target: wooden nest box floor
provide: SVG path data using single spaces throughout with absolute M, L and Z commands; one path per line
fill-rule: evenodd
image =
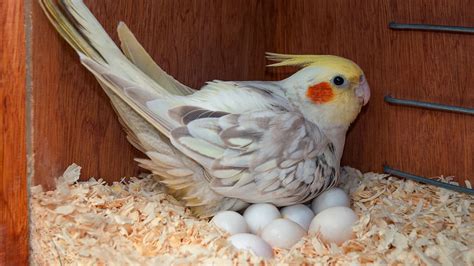
M 360 218 L 354 230 L 356 237 L 340 246 L 323 244 L 317 237 L 306 236 L 290 250 L 275 250 L 275 257 L 267 262 L 248 252 L 239 252 L 228 243 L 224 234 L 206 220 L 199 220 L 191 216 L 188 210 L 177 205 L 175 201 L 161 191 L 159 186 L 154 180 L 147 178 L 139 179 L 133 178 L 128 182 L 116 182 L 110 186 L 101 180 L 91 180 L 78 183 L 80 167 L 73 165 L 58 179 L 56 190 L 44 192 L 40 186 L 33 187 L 31 193 L 31 227 L 32 261 L 34 265 L 98 264 L 182 265 L 201 264 L 227 265 L 246 264 L 273 265 L 305 264 L 346 265 L 351 262 L 358 264 L 451 265 L 472 265 L 474 261 L 474 205 L 472 196 L 374 173 L 361 174 L 356 170 L 346 167 L 342 187 L 351 194 L 353 208 Z

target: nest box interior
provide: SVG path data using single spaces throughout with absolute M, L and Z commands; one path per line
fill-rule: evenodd
M 222 0 L 202 1 L 90 0 L 85 2 L 112 37 L 117 40 L 116 27 L 119 21 L 124 21 L 159 65 L 178 80 L 194 88 L 200 88 L 207 80 L 279 80 L 296 71 L 290 68 L 267 68 L 264 52 L 304 54 L 332 54 L 350 58 L 362 67 L 372 90 L 372 99 L 349 130 L 342 163 L 364 171 L 382 172 L 383 164 L 425 177 L 454 176 L 457 181 L 468 179 L 474 182 L 474 116 L 462 114 L 386 104 L 384 96 L 470 107 L 474 106 L 472 63 L 474 56 L 473 35 L 425 31 L 395 31 L 388 28 L 389 21 L 466 26 L 474 24 L 470 0 L 402 1 L 346 1 Z M 144 156 L 130 145 L 105 94 L 91 74 L 82 67 L 76 53 L 53 29 L 36 1 L 5 0 L 0 3 L 0 41 L 2 50 L 2 84 L 0 112 L 0 149 L 5 152 L 0 157 L 0 169 L 3 175 L 2 198 L 7 204 L 6 217 L 17 217 L 17 221 L 0 226 L 0 237 L 5 231 L 8 238 L 0 238 L 0 250 L 14 249 L 26 255 L 26 216 L 27 167 L 26 158 L 28 153 L 29 184 L 52 188 L 55 180 L 72 162 L 82 166 L 82 177 L 96 176 L 112 182 L 141 173 L 133 159 Z M 5 253 L 0 251 L 0 263 Z
M 364 71 L 372 90 L 372 99 L 352 126 L 348 136 L 342 163 L 362 170 L 381 172 L 384 164 L 412 173 L 429 177 L 442 175 L 463 178 L 474 178 L 474 116 L 392 105 L 383 102 L 385 96 L 463 106 L 474 106 L 474 76 L 469 66 L 474 55 L 472 47 L 472 35 L 419 31 L 395 31 L 387 28 L 390 21 L 456 25 L 473 25 L 474 21 L 462 2 L 434 1 L 428 9 L 423 2 L 375 1 L 360 3 L 356 1 L 196 1 L 121 1 L 86 1 L 89 7 L 112 37 L 117 40 L 116 27 L 119 21 L 124 21 L 159 65 L 180 81 L 194 88 L 200 88 L 207 80 L 275 80 L 285 78 L 296 69 L 266 68 L 265 51 L 304 54 L 333 54 L 346 57 L 358 63 Z M 34 157 L 34 169 L 33 184 L 53 185 L 53 177 L 58 176 L 73 162 L 83 166 L 83 176 L 101 177 L 109 181 L 138 174 L 140 170 L 132 158 L 144 157 L 129 144 L 106 96 L 94 78 L 79 62 L 77 54 L 60 37 L 49 23 L 38 5 L 33 3 L 32 59 L 32 153 Z

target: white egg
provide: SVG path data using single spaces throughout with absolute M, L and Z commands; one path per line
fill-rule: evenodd
M 240 214 L 234 211 L 223 211 L 218 213 L 212 218 L 211 222 L 215 224 L 216 226 L 232 235 L 239 233 L 245 233 L 249 232 L 248 226 L 243 216 Z
M 341 206 L 346 207 L 350 207 L 350 200 L 348 196 L 342 189 L 338 188 L 333 188 L 324 192 L 312 201 L 312 209 L 315 214 L 317 214 L 325 209 L 332 207 Z
M 279 210 L 275 206 L 271 204 L 262 203 L 260 204 L 254 204 L 248 207 L 245 211 L 243 215 L 251 233 L 259 235 L 265 226 L 269 224 L 273 220 L 281 217 Z
M 261 235 L 263 239 L 273 247 L 289 249 L 303 237 L 307 232 L 299 225 L 291 220 L 279 218 L 274 220 L 264 228 Z
M 236 248 L 240 250 L 250 250 L 254 252 L 258 256 L 269 258 L 273 257 L 273 251 L 270 245 L 258 236 L 252 234 L 246 233 L 240 233 L 232 236 L 228 239 L 232 245 Z
M 312 210 L 307 206 L 302 204 L 296 204 L 298 205 L 289 206 L 285 207 L 280 210 L 282 217 L 290 220 L 298 224 L 304 229 L 308 232 L 309 226 L 314 216 L 314 214 Z
M 322 211 L 314 217 L 310 225 L 309 232 L 311 234 L 319 234 L 322 240 L 328 243 L 340 244 L 352 238 L 353 236 L 353 226 L 358 219 L 356 215 L 353 210 L 347 207 L 332 207 Z

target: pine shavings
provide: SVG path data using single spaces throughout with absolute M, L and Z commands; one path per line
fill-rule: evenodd
M 75 208 L 74 206 L 68 205 L 63 205 L 65 206 L 60 206 L 55 209 L 55 212 L 58 214 L 64 215 L 68 215 L 72 213 L 73 211 L 74 213 Z
M 158 183 L 150 178 L 133 178 L 127 183 L 123 180 L 108 186 L 101 180 L 91 179 L 85 182 L 78 182 L 81 167 L 72 164 L 58 180 L 56 190 L 44 192 L 40 186 L 31 187 L 31 231 L 32 261 L 34 265 L 192 265 L 304 265 L 321 264 L 325 265 L 370 264 L 443 265 L 474 265 L 474 197 L 434 187 L 375 173 L 362 174 L 353 168 L 344 168 L 342 188 L 350 193 L 353 200 L 353 208 L 360 218 L 354 229 L 355 238 L 339 246 L 325 244 L 316 236 L 306 236 L 290 250 L 274 249 L 275 257 L 266 261 L 248 252 L 238 252 L 226 241 L 227 235 L 221 232 L 206 220 L 197 220 L 187 209 L 175 204 L 175 200 L 163 193 Z

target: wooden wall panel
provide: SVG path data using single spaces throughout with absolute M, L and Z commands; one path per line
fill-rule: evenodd
M 27 201 L 25 124 L 25 47 L 24 24 L 24 10 L 23 1 L 11 0 L 1 0 L 0 5 L 0 136 L 0 265 L 27 265 L 28 252 Z
M 102 1 L 87 1 L 88 5 L 110 34 L 116 39 L 115 27 L 120 20 L 126 22 L 144 46 L 164 69 L 184 83 L 194 87 L 201 87 L 206 80 L 218 79 L 269 79 L 266 75 L 264 52 L 268 50 L 274 50 L 272 39 L 271 23 L 273 15 L 273 2 L 248 0 L 230 1 L 148 1 L 104 0 Z M 106 97 L 92 76 L 79 64 L 77 56 L 67 44 L 59 38 L 42 13 L 39 5 L 35 2 L 33 10 L 33 49 L 34 109 L 35 123 L 34 128 L 35 176 L 34 183 L 52 186 L 54 177 L 61 174 L 68 165 L 75 162 L 82 166 L 84 177 L 99 176 L 109 180 L 118 180 L 123 176 L 137 175 L 139 171 L 132 159 L 141 155 L 128 143 Z
M 384 164 L 427 177 L 443 175 L 474 179 L 474 117 L 465 115 L 388 105 L 383 100 L 384 95 L 470 107 L 474 107 L 474 76 L 469 63 L 474 57 L 473 35 L 461 34 L 406 31 L 394 31 L 387 28 L 390 21 L 405 23 L 424 23 L 467 26 L 474 26 L 474 9 L 469 9 L 469 0 L 452 2 L 448 0 L 427 1 L 316 1 L 282 1 L 277 1 L 275 42 L 279 51 L 287 53 L 334 54 L 350 58 L 359 64 L 365 72 L 372 90 L 372 99 L 352 127 L 348 135 L 343 163 L 367 171 L 381 171 Z M 280 78 L 292 72 L 282 71 Z
M 277 28 L 277 47 L 285 53 L 299 53 L 334 54 L 347 57 L 358 63 L 364 70 L 372 90 L 372 99 L 350 131 L 348 136 L 343 163 L 356 167 L 364 171 L 382 171 L 382 165 L 387 164 L 416 174 L 428 176 L 453 175 L 457 177 L 474 179 L 474 120 L 472 116 L 387 105 L 383 100 L 384 96 L 390 94 L 395 97 L 437 102 L 470 107 L 474 107 L 474 76 L 468 66 L 474 56 L 473 35 L 425 32 L 392 31 L 387 26 L 390 21 L 455 25 L 474 25 L 474 10 L 466 8 L 470 1 L 457 1 L 439 0 L 430 2 L 422 1 L 344 1 L 339 1 L 278 1 Z
M 238 80 L 262 79 L 267 80 L 282 78 L 292 73 L 290 69 L 265 69 L 264 51 L 296 53 L 333 54 L 347 57 L 359 63 L 366 73 L 373 92 L 372 100 L 351 129 L 343 162 L 366 171 L 381 171 L 384 163 L 415 173 L 428 176 L 449 175 L 474 178 L 474 158 L 473 117 L 469 116 L 388 105 L 383 102 L 383 96 L 389 93 L 396 97 L 435 101 L 465 106 L 474 106 L 473 77 L 468 67 L 473 56 L 472 35 L 422 32 L 393 32 L 386 27 L 389 21 L 470 25 L 474 25 L 474 15 L 467 0 L 453 2 L 448 0 L 424 1 L 350 1 L 270 0 L 208 1 L 188 0 L 184 1 L 103 0 L 86 2 L 110 34 L 116 39 L 115 28 L 119 20 L 125 21 L 150 53 L 162 67 L 182 82 L 197 88 L 209 79 Z M 105 95 L 90 74 L 81 67 L 74 52 L 59 37 L 48 23 L 36 3 L 33 9 L 34 115 L 35 183 L 52 184 L 52 177 L 58 176 L 72 161 L 82 165 L 84 176 L 98 176 L 113 180 L 140 172 L 131 158 L 141 155 L 128 144 Z
M 345 162 L 359 167 L 365 171 L 381 171 L 381 164 L 388 164 L 396 168 L 429 177 L 443 175 L 474 180 L 474 116 L 383 104 L 383 96 L 389 94 L 395 97 L 443 103 L 468 107 L 474 107 L 474 75 L 469 66 L 474 56 L 474 35 L 415 31 L 394 31 L 387 29 L 386 24 L 390 21 L 405 23 L 422 23 L 447 25 L 474 26 L 474 9 L 465 7 L 472 5 L 470 0 L 456 1 L 443 0 L 429 1 L 392 1 L 387 2 L 386 12 L 375 12 L 373 16 L 378 17 L 376 29 L 380 42 L 369 45 L 364 60 L 369 60 L 365 68 L 374 92 L 374 96 L 365 116 L 366 122 L 356 124 L 349 137 L 346 151 Z M 366 33 L 374 32 L 374 27 L 371 23 Z M 361 39 L 370 38 L 371 34 L 361 34 Z M 370 139 L 361 146 L 360 139 Z M 381 4 L 387 1 L 374 4 Z

